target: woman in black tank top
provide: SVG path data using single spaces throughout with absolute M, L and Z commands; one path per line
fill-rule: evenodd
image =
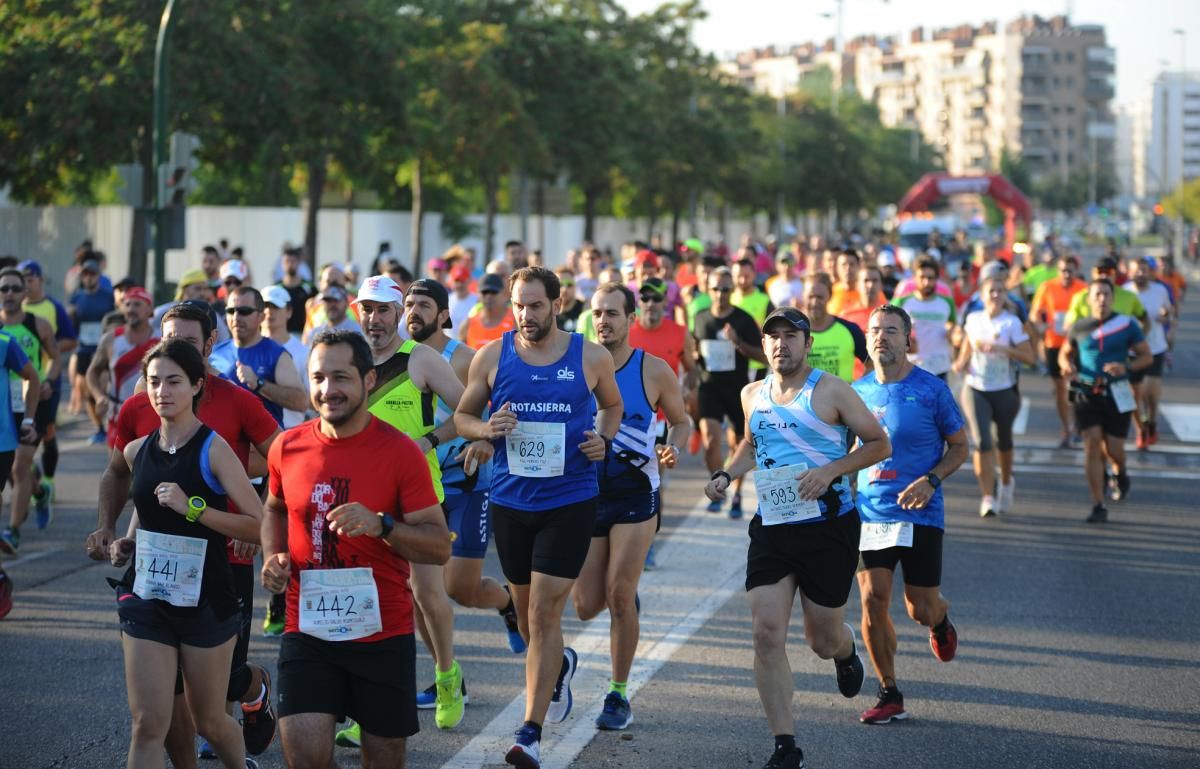
M 205 361 L 195 347 L 185 341 L 169 340 L 154 347 L 143 360 L 142 370 L 151 404 L 160 418 L 160 428 L 147 437 L 130 442 L 122 453 L 133 474 L 131 493 L 135 506 L 136 537 L 114 540 L 109 551 L 114 566 L 136 557 L 117 593 L 129 700 L 133 726 L 127 767 L 162 767 L 164 742 L 171 719 L 176 671 L 181 667 L 193 720 L 228 769 L 244 769 L 247 765 L 241 727 L 224 709 L 232 655 L 241 620 L 226 552 L 227 537 L 258 544 L 262 506 L 233 450 L 194 415 L 206 377 Z M 228 498 L 236 502 L 240 515 L 226 512 Z

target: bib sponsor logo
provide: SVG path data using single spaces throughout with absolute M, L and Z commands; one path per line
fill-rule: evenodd
M 557 381 L 574 381 L 575 377 L 575 371 L 565 367 L 557 371 Z
M 514 412 L 521 413 L 561 413 L 572 414 L 571 404 L 567 403 L 537 402 L 532 403 L 512 403 L 511 408 Z

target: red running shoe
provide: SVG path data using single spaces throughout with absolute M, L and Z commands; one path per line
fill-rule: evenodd
M 881 686 L 879 690 L 877 703 L 871 708 L 863 711 L 860 717 L 860 722 L 866 724 L 880 725 L 889 723 L 893 720 L 903 720 L 908 718 L 908 714 L 904 709 L 902 693 L 895 687 L 886 690 Z
M 4 618 L 11 610 L 13 605 L 12 598 L 13 589 L 11 580 L 3 570 L 0 570 L 0 619 Z
M 929 638 L 930 646 L 934 656 L 943 662 L 950 662 L 955 656 L 958 644 L 957 630 L 947 615 L 939 627 L 942 629 L 931 628 Z

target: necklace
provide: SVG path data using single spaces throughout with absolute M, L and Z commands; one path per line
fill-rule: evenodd
M 197 422 L 184 438 L 179 441 L 174 441 L 168 444 L 167 451 L 170 455 L 175 455 L 179 445 L 184 444 L 198 431 L 201 423 Z

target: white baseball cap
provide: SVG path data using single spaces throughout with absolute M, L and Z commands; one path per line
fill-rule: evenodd
M 403 304 L 404 295 L 397 283 L 391 278 L 385 275 L 377 275 L 368 278 L 361 283 L 355 302 L 359 303 L 363 301 L 392 302 Z
M 239 259 L 230 259 L 222 264 L 219 269 L 219 278 L 223 281 L 229 278 L 233 278 L 244 284 L 249 276 L 249 271 L 245 262 Z
M 262 290 L 261 294 L 265 303 L 270 304 L 281 309 L 288 306 L 291 301 L 290 294 L 281 286 L 277 285 L 273 285 Z
M 877 264 L 879 267 L 890 266 L 894 267 L 897 266 L 897 261 L 895 253 L 889 250 L 885 250 L 880 252 L 877 258 Z

